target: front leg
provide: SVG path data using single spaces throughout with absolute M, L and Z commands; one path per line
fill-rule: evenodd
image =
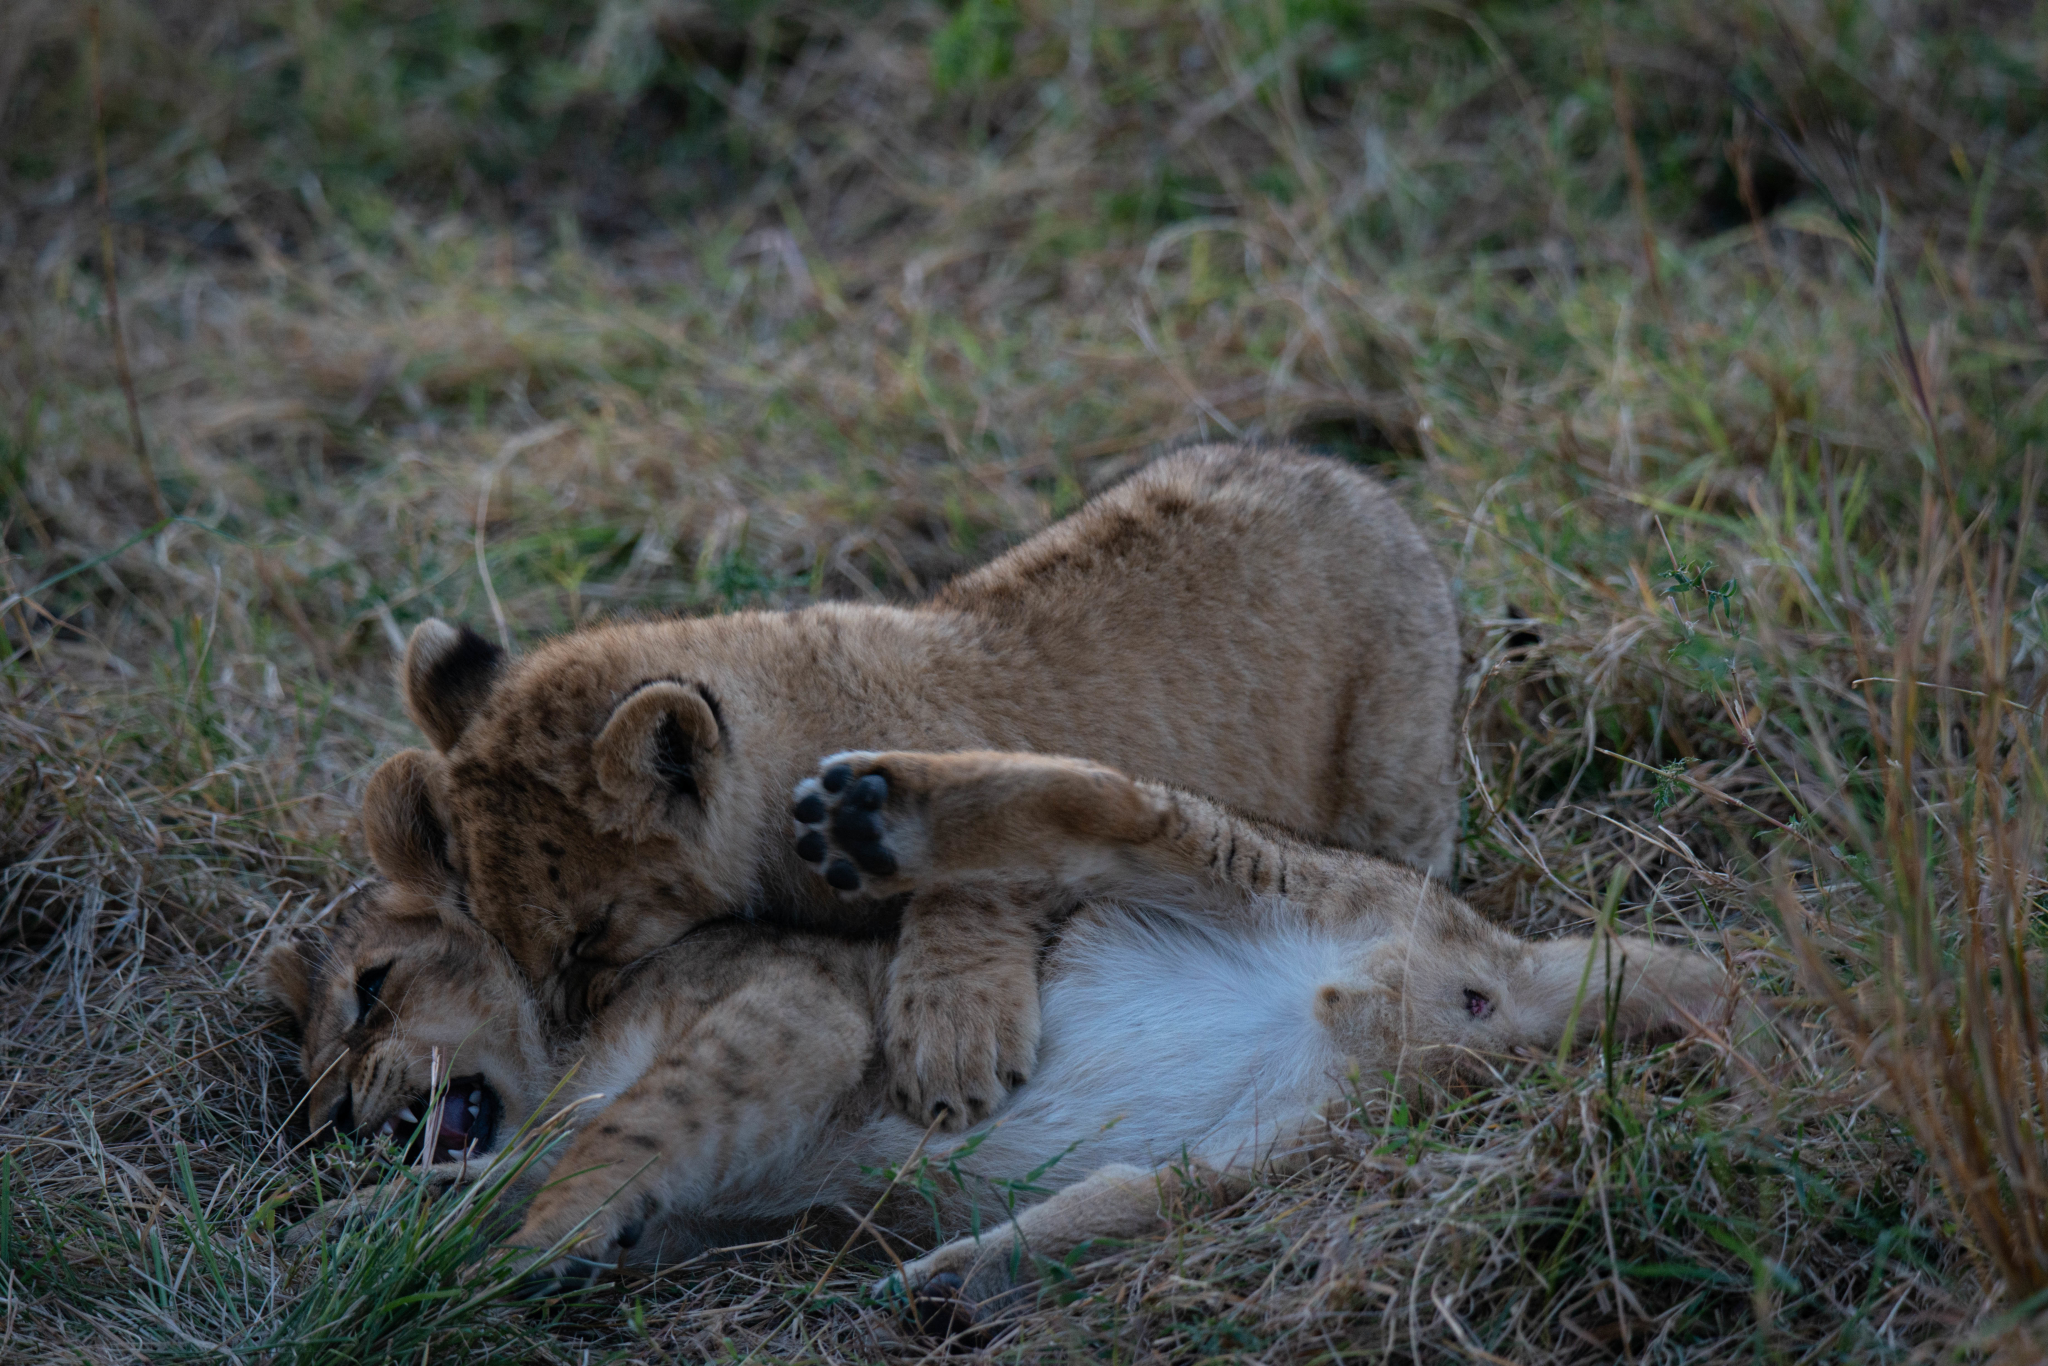
M 594 1267 L 629 1259 L 650 1226 L 671 1215 L 713 1207 L 723 1196 L 763 1179 L 801 1154 L 863 1078 L 875 1044 L 868 1009 L 807 959 L 762 972 L 695 1019 L 682 1036 L 663 1045 L 653 1065 L 586 1124 L 552 1170 L 559 1175 L 534 1200 L 513 1245 L 558 1253 L 552 1271 L 574 1282 Z
M 884 1016 L 884 1042 L 893 1098 L 901 1113 L 918 1123 L 956 1131 L 987 1117 L 1008 1091 L 1027 1080 L 1036 1059 L 1040 1024 L 1035 955 L 1059 902 L 1045 883 L 981 882 L 932 884 L 920 889 L 911 901 L 891 967 Z

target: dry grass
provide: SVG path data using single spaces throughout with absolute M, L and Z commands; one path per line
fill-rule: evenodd
M 2042 1058 L 2044 574 L 2035 490 L 2048 411 L 2042 29 L 2029 8 L 1926 4 L 1577 7 L 1109 2 L 753 8 L 240 4 L 105 7 L 108 136 L 122 299 L 147 434 L 175 521 L 159 526 L 132 451 L 99 282 L 79 13 L 32 2 L 0 14 L 0 568 L 7 704 L 0 722 L 0 1358 L 408 1359 L 467 1349 L 538 1359 L 863 1360 L 924 1354 L 857 1295 L 866 1268 L 803 1232 L 560 1310 L 500 1304 L 479 1219 L 421 1214 L 299 1256 L 273 1237 L 360 1159 L 299 1151 L 291 1048 L 244 980 L 267 927 L 320 914 L 365 866 L 347 823 L 368 768 L 411 737 L 388 677 L 400 633 L 431 612 L 534 637 L 608 614 L 915 594 L 1033 530 L 1150 454 L 1189 437 L 1302 437 L 1383 471 L 1458 571 L 1470 653 L 1465 894 L 1528 933 L 1611 920 L 1697 938 L 1785 1003 L 1795 1046 L 1763 1070 L 1690 1049 L 1571 1058 L 1411 1113 L 1367 1097 L 1341 1160 L 1089 1264 L 993 1352 L 1017 1360 L 2032 1360 L 2048 1265 Z

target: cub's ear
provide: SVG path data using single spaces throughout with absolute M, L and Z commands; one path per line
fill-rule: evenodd
M 657 680 L 640 685 L 617 706 L 593 746 L 593 765 L 602 796 L 592 817 L 597 828 L 638 842 L 669 831 L 679 806 L 700 806 L 715 767 L 715 754 L 720 742 L 719 717 L 701 688 L 672 680 Z
M 408 714 L 438 750 L 445 752 L 453 747 L 491 691 L 506 662 L 505 652 L 466 626 L 456 626 L 431 617 L 413 629 L 402 666 L 402 689 Z
M 325 955 L 324 937 L 318 930 L 299 926 L 276 939 L 266 953 L 257 973 L 258 983 L 269 997 L 303 1026 L 307 1019 L 321 962 Z
M 394 883 L 440 888 L 452 872 L 446 855 L 446 835 L 432 805 L 427 777 L 434 758 L 425 750 L 409 749 L 392 756 L 373 773 L 365 792 L 361 816 L 367 847 L 380 872 Z

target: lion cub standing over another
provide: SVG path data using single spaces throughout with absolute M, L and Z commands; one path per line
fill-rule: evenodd
M 607 626 L 572 633 L 516 661 L 469 630 L 430 619 L 414 631 L 402 670 L 407 709 L 435 748 L 396 754 L 372 778 L 362 816 L 372 854 L 385 876 L 479 925 L 507 949 L 558 1023 L 600 1008 L 620 969 L 711 920 L 732 916 L 873 932 L 900 901 L 835 902 L 834 895 L 894 872 L 879 849 L 826 863 L 823 883 L 805 864 L 821 850 L 789 844 L 789 791 L 822 753 L 837 750 L 999 750 L 1078 754 L 1139 777 L 1218 795 L 1239 810 L 1318 840 L 1448 875 L 1455 821 L 1451 713 L 1460 655 L 1449 585 L 1414 525 L 1380 485 L 1334 461 L 1286 451 L 1203 446 L 1165 458 L 916 608 L 841 605 Z M 982 1118 L 1034 1065 L 1038 1033 L 1037 946 L 1069 904 L 1055 882 L 1024 877 L 920 884 L 904 914 L 883 1020 L 896 1103 L 955 1128 Z

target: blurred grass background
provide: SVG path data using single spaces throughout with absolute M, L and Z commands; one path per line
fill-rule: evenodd
M 562 1310 L 507 1306 L 478 1256 L 477 1210 L 393 1220 L 305 1254 L 273 1237 L 373 1157 L 296 1151 L 294 1051 L 245 979 L 266 930 L 323 912 L 366 865 L 347 823 L 368 769 L 412 736 L 389 677 L 406 629 L 436 613 L 525 640 L 608 615 L 915 596 L 1033 531 L 1160 450 L 1193 438 L 1295 439 L 1373 468 L 1398 488 L 1459 578 L 1468 661 L 1464 894 L 1518 931 L 1615 922 L 1697 940 L 1785 1004 L 1787 1056 L 1762 1067 L 1700 1049 L 1577 1057 L 1415 1110 L 1364 1102 L 1346 1155 L 1144 1246 L 1101 1250 L 992 1353 L 1012 1360 L 2034 1361 L 2048 1282 L 2048 1155 L 2042 1141 L 2044 587 L 2037 490 L 2048 407 L 2048 19 L 2033 5 L 1922 0 L 1475 4 L 1257 0 L 818 4 L 684 0 L 15 0 L 0 13 L 0 929 L 0 1358 L 358 1360 L 484 1350 L 526 1360 L 868 1360 L 925 1353 L 858 1296 L 866 1268 L 802 1232 Z M 111 244 L 142 430 L 166 511 L 136 455 L 110 329 L 102 226 Z M 95 126 L 106 142 L 108 213 L 96 207 Z

